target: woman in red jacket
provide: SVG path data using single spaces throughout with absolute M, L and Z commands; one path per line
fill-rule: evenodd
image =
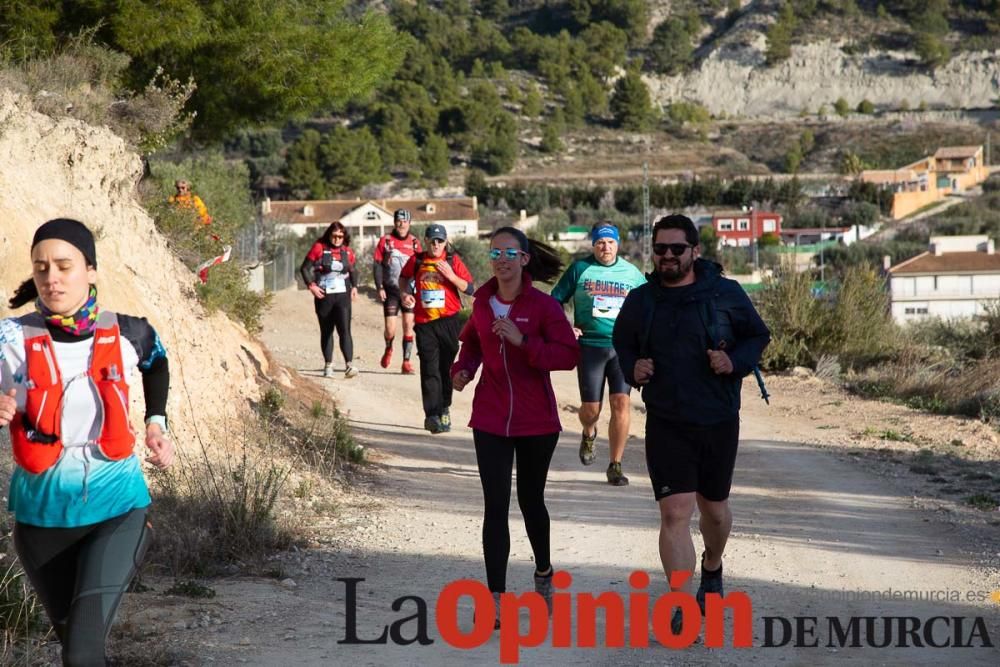
M 315 309 L 320 327 L 321 347 L 324 358 L 324 377 L 333 377 L 333 335 L 335 330 L 339 337 L 340 348 L 346 362 L 345 377 L 349 379 L 358 376 L 358 370 L 353 364 L 353 341 L 351 333 L 352 303 L 357 298 L 356 259 L 350 246 L 350 235 L 341 222 L 334 220 L 311 248 L 300 268 L 303 279 L 314 298 Z
M 549 281 L 559 276 L 563 267 L 555 251 L 542 243 L 532 242 L 517 228 L 504 227 L 493 233 L 490 252 L 494 277 L 476 291 L 472 316 L 460 334 L 461 352 L 451 371 L 454 389 L 460 391 L 471 381 L 480 365 L 484 368 L 475 390 L 471 419 L 479 471 L 485 500 L 483 544 L 488 586 L 499 610 L 499 596 L 505 591 L 510 542 L 508 519 L 513 462 L 517 461 L 517 497 L 536 562 L 535 588 L 551 607 L 553 569 L 550 561 L 549 518 L 543 499 L 548 469 L 561 429 L 557 404 L 550 379 L 550 371 L 574 369 L 579 359 L 579 344 L 557 300 L 532 286 L 532 280 Z

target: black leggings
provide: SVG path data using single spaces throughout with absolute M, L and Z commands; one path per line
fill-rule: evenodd
M 350 291 L 344 293 L 328 294 L 322 299 L 315 299 L 315 309 L 320 326 L 321 346 L 325 363 L 333 363 L 333 334 L 336 329 L 338 335 L 341 351 L 348 366 L 353 359 L 353 342 L 351 332 L 352 305 Z
M 544 491 L 549 467 L 559 433 L 533 436 L 506 437 L 473 430 L 479 473 L 483 489 L 485 505 L 482 537 L 488 587 L 491 592 L 506 592 L 506 572 L 510 549 L 510 537 L 508 521 L 513 463 L 516 453 L 517 467 L 517 493 L 518 501 L 534 556 L 536 570 L 544 573 L 550 566 L 550 527 L 549 516 L 544 503 Z
M 141 508 L 99 523 L 75 528 L 48 528 L 15 523 L 14 540 L 20 562 L 45 610 L 62 645 L 62 660 L 64 665 L 105 667 L 106 641 L 115 614 L 123 595 L 145 554 L 151 539 L 151 530 L 146 521 L 146 508 Z
M 440 416 L 451 407 L 453 391 L 450 369 L 459 349 L 459 336 L 462 326 L 457 316 L 449 316 L 421 324 L 415 325 L 416 342 L 420 365 L 421 391 L 425 416 Z

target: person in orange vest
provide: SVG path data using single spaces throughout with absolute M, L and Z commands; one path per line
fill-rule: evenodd
M 183 179 L 175 181 L 176 194 L 169 198 L 169 203 L 179 208 L 191 210 L 195 213 L 202 224 L 206 226 L 212 224 L 212 218 L 209 214 L 207 208 L 201 198 L 192 192 L 189 181 Z
M 32 276 L 18 287 L 9 304 L 12 309 L 34 302 L 33 312 L 0 320 L 0 428 L 9 427 L 15 467 L 10 483 L 8 507 L 14 514 L 13 537 L 19 560 L 61 642 L 63 664 L 105 664 L 108 631 L 122 597 L 152 540 L 146 512 L 151 501 L 139 460 L 133 449 L 136 438 L 129 417 L 130 372 L 140 370 L 146 409 L 144 441 L 150 452 L 145 461 L 162 470 L 172 463 L 175 448 L 167 433 L 166 409 L 169 375 L 167 356 L 156 332 L 146 319 L 101 309 L 97 296 L 97 263 L 94 236 L 81 221 L 57 218 L 44 223 L 35 232 L 31 248 Z

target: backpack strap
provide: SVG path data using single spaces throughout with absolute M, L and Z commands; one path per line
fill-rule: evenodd
M 650 345 L 656 304 L 651 286 L 647 286 L 642 292 L 643 306 L 643 320 L 641 334 L 639 356 L 641 358 L 649 358 L 650 354 Z
M 718 318 L 716 306 L 716 297 L 719 296 L 717 292 L 711 298 L 699 303 L 699 314 L 706 331 L 709 338 L 711 349 L 716 350 L 723 349 L 722 341 L 719 335 Z M 763 376 L 758 365 L 756 363 L 752 368 L 752 372 L 754 376 L 761 394 L 761 398 L 769 405 L 769 394 L 766 388 Z

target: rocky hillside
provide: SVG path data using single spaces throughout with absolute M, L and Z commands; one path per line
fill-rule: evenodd
M 878 109 L 917 109 L 922 103 L 932 109 L 979 109 L 993 107 L 1000 92 L 1000 52 L 963 50 L 935 70 L 921 65 L 915 51 L 874 48 L 860 49 L 846 24 L 833 24 L 825 34 L 813 34 L 797 40 L 788 59 L 771 67 L 766 64 L 767 30 L 776 22 L 777 3 L 765 1 L 745 3 L 739 19 L 701 45 L 693 69 L 677 76 L 646 75 L 654 99 L 663 105 L 681 99 L 698 102 L 714 113 L 749 117 L 797 115 L 804 110 L 814 114 L 824 103 L 829 107 L 841 96 L 853 107 L 866 98 Z M 869 15 L 859 25 L 866 28 L 873 20 Z
M 159 332 L 170 357 L 172 374 L 169 415 L 181 451 L 199 434 L 208 445 L 239 415 L 239 410 L 260 395 L 256 377 L 270 368 L 262 348 L 239 326 L 220 313 L 207 314 L 195 299 L 192 288 L 196 278 L 171 253 L 146 211 L 138 204 L 134 193 L 142 172 L 141 160 L 116 134 L 70 119 L 54 120 L 33 110 L 26 99 L 0 88 L 0 317 L 12 314 L 4 306 L 18 284 L 30 274 L 29 247 L 35 228 L 47 219 L 63 216 L 81 219 L 96 232 L 99 269 L 99 296 L 104 308 L 147 317 Z M 137 404 L 134 411 L 136 424 L 141 424 L 142 408 Z M 141 392 L 133 392 L 137 402 L 141 404 Z
M 931 108 L 958 109 L 991 108 L 1000 93 L 1000 56 L 992 52 L 966 53 L 955 57 L 947 64 L 932 72 L 915 64 L 910 52 L 878 52 L 856 55 L 846 54 L 837 42 L 827 41 L 793 47 L 791 59 L 774 67 L 764 65 L 765 36 L 759 34 L 750 44 L 731 46 L 713 50 L 694 72 L 672 77 L 646 76 L 653 98 L 663 105 L 680 99 L 698 102 L 715 114 L 746 116 L 795 116 L 804 110 L 814 114 L 824 103 L 829 108 L 841 96 L 853 107 L 866 98 L 878 109 L 917 108 L 922 103 Z

